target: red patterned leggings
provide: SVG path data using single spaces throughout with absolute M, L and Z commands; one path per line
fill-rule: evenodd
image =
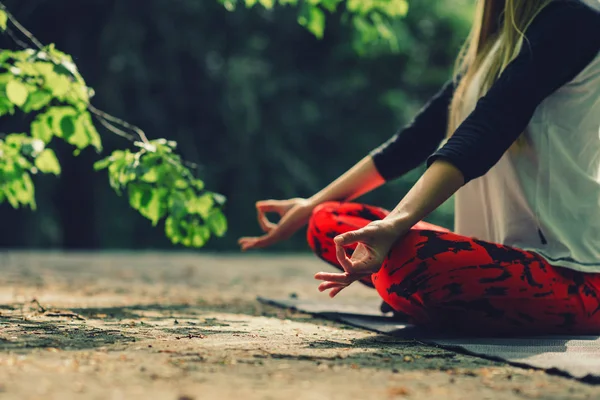
M 409 316 L 414 324 L 477 332 L 506 333 L 561 333 L 600 334 L 600 274 L 583 273 L 551 265 L 535 253 L 462 236 L 422 221 L 414 227 L 407 236 L 392 249 L 380 270 L 362 283 L 375 288 L 386 303 L 396 310 Z M 333 238 L 339 234 L 363 227 L 372 221 L 384 218 L 389 212 L 376 207 L 354 203 L 326 202 L 314 209 L 308 228 L 308 243 L 319 257 L 336 267 L 341 268 L 336 258 Z

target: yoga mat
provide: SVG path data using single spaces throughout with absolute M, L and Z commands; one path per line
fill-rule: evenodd
M 504 361 L 516 365 L 533 367 L 556 372 L 560 372 L 591 383 L 600 383 L 600 336 L 547 336 L 515 338 L 465 338 L 450 336 L 442 337 L 440 333 L 427 332 L 402 321 L 382 315 L 379 311 L 379 302 L 341 303 L 334 300 L 317 301 L 294 298 L 286 299 L 268 299 L 259 297 L 258 300 L 264 303 L 284 308 L 292 309 L 373 331 L 405 338 L 417 339 L 424 342 L 475 355 Z

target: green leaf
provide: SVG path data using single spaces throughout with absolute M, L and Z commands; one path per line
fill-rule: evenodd
M 185 194 L 178 190 L 172 192 L 169 201 L 169 211 L 172 216 L 179 218 L 183 218 L 188 212 L 186 205 L 186 201 L 187 199 Z
M 3 192 L 7 200 L 12 207 L 16 209 L 19 208 L 19 202 L 16 197 L 12 192 L 12 190 L 7 186 L 9 185 L 4 185 L 3 190 Z
M 210 230 L 207 226 L 201 225 L 192 226 L 192 241 L 191 245 L 198 248 L 204 246 L 210 237 Z
M 37 73 L 47 79 L 48 77 L 49 76 L 54 74 L 54 66 L 55 65 L 50 62 L 46 62 L 44 61 L 40 62 L 38 61 L 33 64 L 34 69 L 38 72 Z M 38 58 L 41 54 L 43 53 L 38 53 Z
M 147 207 L 150 202 L 152 198 L 153 187 L 146 184 L 132 183 L 128 185 L 128 191 L 129 199 L 131 207 L 137 210 L 141 210 Z
M 94 163 L 93 167 L 95 171 L 98 171 L 107 168 L 111 163 L 111 157 L 107 157 L 105 158 L 100 160 Z
M 272 9 L 274 5 L 274 0 L 259 0 L 260 4 L 264 7 L 268 9 Z M 248 3 L 248 0 L 247 1 Z
M 13 79 L 14 79 L 14 75 L 10 73 L 1 73 L 0 76 L 0 83 L 3 87 L 4 86 L 10 81 Z M 0 62 L 1 62 L 3 57 L 1 57 L 6 55 L 6 53 L 11 53 L 3 49 L 3 51 L 0 51 Z
M 191 181 L 191 185 L 195 188 L 200 191 L 204 189 L 204 182 L 198 179 L 194 179 Z
M 61 98 L 63 96 L 68 92 L 71 84 L 71 82 L 67 76 L 54 73 L 46 75 L 45 84 L 45 88 L 49 89 L 53 96 Z
M 164 163 L 153 167 L 157 170 L 158 177 L 157 181 L 161 183 L 162 185 L 167 187 L 171 187 L 177 179 L 178 175 L 179 175 L 177 170 L 175 166 L 169 163 Z
M 14 114 L 14 106 L 6 97 L 0 96 L 0 116 L 8 114 Z
M 177 189 L 187 189 L 189 186 L 188 182 L 186 180 L 182 179 L 177 179 L 174 183 L 174 187 Z
M 58 176 L 61 172 L 61 168 L 58 160 L 53 150 L 51 149 L 45 149 L 35 160 L 35 165 L 41 172 L 46 173 L 50 173 Z
M 170 238 L 173 244 L 178 244 L 181 240 L 182 234 L 178 220 L 170 216 L 166 219 L 165 224 L 165 233 L 168 238 Z
M 6 87 L 6 91 L 7 97 L 12 103 L 20 107 L 23 106 L 27 99 L 29 93 L 26 86 L 18 80 L 14 79 L 9 81 Z
M 24 112 L 38 111 L 47 105 L 52 99 L 52 95 L 45 91 L 41 90 L 37 90 L 30 93 L 28 98 L 23 107 Z
M 49 126 L 52 130 L 55 135 L 66 140 L 66 137 L 63 136 L 63 127 L 61 126 L 63 118 L 68 116 L 73 118 L 77 115 L 77 111 L 73 107 L 67 106 L 58 106 L 56 107 L 52 107 L 45 113 L 47 122 Z M 72 134 L 74 130 L 74 126 L 70 128 L 66 126 L 64 127 L 67 128 L 67 133 Z
M 336 11 L 338 4 L 343 0 L 323 0 L 322 2 L 321 0 L 321 5 L 326 9 L 332 13 Z
M 81 125 L 88 139 L 88 143 L 92 145 L 96 150 L 98 152 L 102 151 L 102 144 L 100 136 L 93 123 L 91 119 L 91 116 L 89 112 L 85 111 L 80 114 L 78 118 L 78 124 L 82 124 Z
M 129 152 L 118 150 L 112 153 L 114 154 L 109 158 L 110 162 L 108 166 L 109 178 L 110 185 L 119 193 L 124 184 L 122 179 L 123 171 L 127 163 L 126 159 L 129 155 Z
M 398 17 L 405 16 L 409 8 L 409 3 L 405 0 L 390 0 L 385 2 L 380 5 L 380 9 L 388 16 L 393 18 L 394 17 Z
M 319 39 L 323 38 L 325 26 L 325 14 L 321 9 L 316 6 L 312 6 L 307 8 L 307 12 L 300 15 L 298 19 L 298 23 L 303 26 L 312 33 Z
M 164 201 L 166 197 L 167 191 L 161 188 L 153 190 L 151 199 L 145 209 L 141 210 L 142 215 L 143 215 L 152 221 L 153 226 L 156 226 L 158 222 L 166 213 L 166 205 Z
M 25 205 L 29 205 L 31 209 L 36 210 L 36 205 L 34 197 L 34 188 L 33 183 L 29 174 L 24 171 L 19 178 L 12 181 L 8 186 L 8 190 L 5 191 L 5 195 L 13 207 L 14 208 L 18 208 L 19 204 Z
M 140 179 L 145 182 L 152 183 L 156 183 L 159 179 L 159 175 L 157 171 L 157 167 L 151 167 Z
M 145 217 L 152 221 L 154 227 L 158 222 L 166 213 L 166 202 L 165 202 L 167 191 L 162 188 L 155 188 L 150 185 L 146 184 L 131 183 L 128 187 L 130 202 L 131 206 L 136 209 Z
M 78 114 L 77 110 L 69 106 L 53 107 L 47 112 L 48 116 L 48 120 L 51 124 L 53 133 L 79 149 L 83 149 L 92 144 L 101 148 L 100 138 L 89 119 L 89 113 Z
M 205 194 L 201 196 L 189 199 L 186 205 L 187 207 L 187 211 L 191 214 L 197 214 L 205 218 L 208 216 L 210 211 L 214 204 L 212 196 L 209 194 Z
M 7 25 L 8 17 L 7 13 L 3 10 L 0 10 L 0 29 L 3 31 L 7 29 Z
M 207 224 L 211 230 L 216 236 L 221 237 L 226 233 L 227 229 L 227 222 L 226 218 L 222 212 L 218 209 L 214 209 L 210 214 L 207 219 Z
M 32 137 L 39 139 L 45 143 L 49 143 L 53 136 L 52 130 L 44 120 L 38 116 L 38 118 L 32 122 L 30 128 Z
M 14 63 L 14 65 L 19 72 L 19 75 L 35 76 L 39 76 L 40 72 L 35 68 L 34 64 L 29 61 L 18 61 Z
M 59 129 L 61 133 L 58 135 L 72 144 L 71 137 L 74 136 L 75 131 L 76 131 L 74 119 L 72 115 L 64 115 L 58 122 Z
M 35 192 L 33 183 L 31 177 L 28 173 L 24 173 L 22 177 L 21 184 L 22 190 L 21 195 L 22 195 L 21 199 L 22 203 L 26 205 L 28 204 L 32 210 L 35 210 L 37 207 L 35 200 Z

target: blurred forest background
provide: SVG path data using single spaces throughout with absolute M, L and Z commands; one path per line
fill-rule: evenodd
M 6 7 L 44 43 L 56 43 L 57 48 L 72 55 L 88 85 L 95 89 L 94 105 L 141 127 L 150 138 L 166 137 L 177 141 L 183 158 L 201 165 L 200 175 L 210 189 L 229 198 L 225 210 L 230 225 L 226 238 L 211 240 L 204 249 L 212 251 L 236 250 L 238 236 L 260 234 L 255 218 L 254 201 L 312 195 L 397 131 L 451 75 L 454 59 L 468 31 L 474 1 L 464 0 L 411 0 L 408 14 L 393 25 L 399 45 L 395 52 L 382 43 L 367 44 L 360 54 L 353 45 L 353 29 L 335 17 L 328 18 L 324 38 L 320 41 L 297 23 L 297 10 L 289 7 L 266 10 L 258 7 L 230 12 L 215 0 L 4 0 Z M 109 186 L 106 172 L 93 172 L 92 163 L 103 156 L 86 149 L 79 157 L 71 157 L 72 148 L 57 146 L 64 173 L 58 178 L 38 176 L 36 183 L 38 211 L 13 210 L 7 203 L 0 205 L 0 246 L 14 248 L 124 249 L 174 248 L 164 236 L 163 227 L 152 228 L 150 222 L 129 207 L 127 199 L 116 196 Z M 392 208 L 419 176 L 418 170 L 360 200 Z M 428 219 L 432 222 L 452 228 L 452 206 L 450 201 Z M 105 153 L 131 144 L 99 128 L 104 137 Z M 290 241 L 276 246 L 274 250 L 307 250 L 303 236 L 299 234 Z M 19 131 L 19 117 L 0 118 L 0 131 Z M 7 38 L 1 38 L 2 49 L 14 46 Z

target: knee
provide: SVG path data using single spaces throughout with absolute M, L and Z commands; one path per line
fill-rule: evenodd
M 309 244 L 313 251 L 318 251 L 319 243 L 323 240 L 323 235 L 327 230 L 334 218 L 334 213 L 339 207 L 341 203 L 339 202 L 330 201 L 322 203 L 315 207 L 309 220 L 307 234 L 307 239 Z
M 340 202 L 329 201 L 320 204 L 314 208 L 311 214 L 309 222 L 309 233 L 318 233 L 320 229 L 319 228 L 323 227 L 328 222 L 333 219 L 334 212 L 340 207 Z
M 319 217 L 320 216 L 329 215 L 340 207 L 341 203 L 342 202 L 334 201 L 328 201 L 320 204 L 315 207 L 312 212 L 311 216 L 311 220 Z

